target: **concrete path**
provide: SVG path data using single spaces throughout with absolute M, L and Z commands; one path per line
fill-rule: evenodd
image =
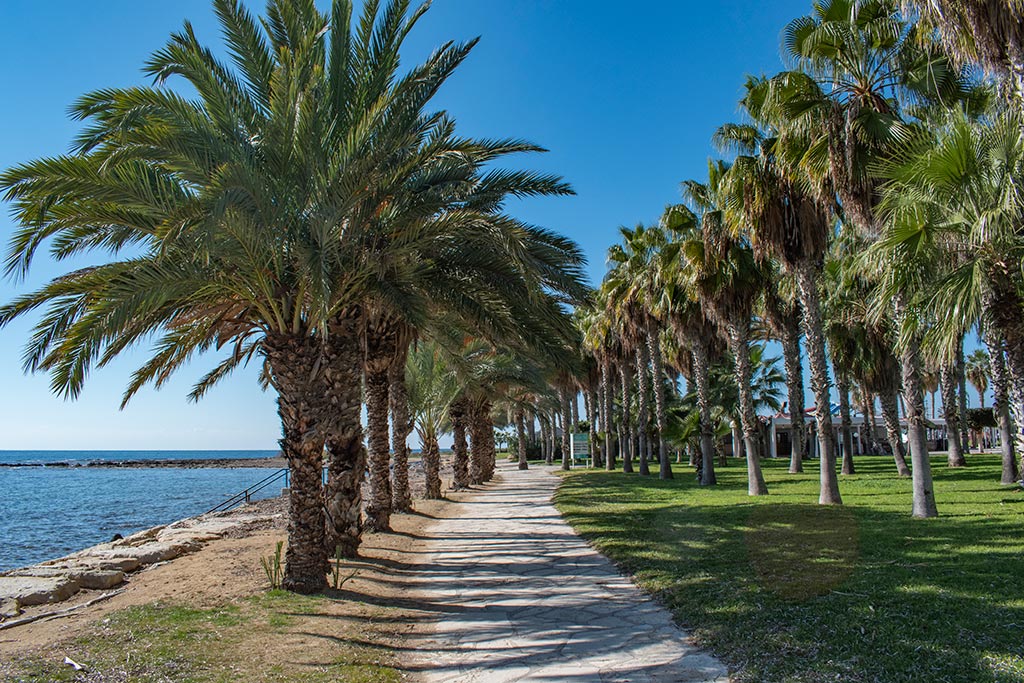
M 440 520 L 430 528 L 429 553 L 418 566 L 412 582 L 418 598 L 438 617 L 433 636 L 416 647 L 419 660 L 414 665 L 427 683 L 456 682 L 506 683 L 515 681 L 654 682 L 728 681 L 725 668 L 720 662 L 696 649 L 672 622 L 669 613 L 624 578 L 609 561 L 592 549 L 565 523 L 550 501 L 559 480 L 543 467 L 521 472 L 503 463 L 496 482 L 462 502 L 466 513 L 456 518 Z

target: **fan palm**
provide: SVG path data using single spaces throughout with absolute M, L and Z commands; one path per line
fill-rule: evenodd
M 844 218 L 865 236 L 876 237 L 884 230 L 877 208 L 879 179 L 874 164 L 889 157 L 913 136 L 904 114 L 906 103 L 950 103 L 970 96 L 965 77 L 935 45 L 921 39 L 915 28 L 901 18 L 894 3 L 889 0 L 832 0 L 816 3 L 812 14 L 790 22 L 783 32 L 784 51 L 798 69 L 771 78 L 766 104 L 779 115 L 810 134 L 811 141 L 800 163 L 818 186 L 818 194 L 828 206 L 834 205 L 833 192 L 838 195 Z M 936 514 L 926 442 L 920 380 L 920 351 L 915 335 L 902 337 L 901 363 L 914 471 L 913 516 L 930 517 Z M 891 286 L 887 292 L 892 315 L 911 330 L 915 311 L 902 286 Z
M 749 495 L 766 495 L 768 490 L 760 468 L 759 427 L 750 389 L 751 371 L 749 356 L 752 311 L 763 282 L 763 276 L 751 249 L 725 223 L 729 215 L 723 210 L 722 179 L 729 167 L 722 162 L 709 162 L 708 182 L 684 181 L 683 186 L 684 196 L 699 213 L 699 217 L 685 206 L 670 207 L 665 223 L 678 230 L 689 224 L 689 237 L 681 243 L 682 269 L 689 283 L 688 287 L 705 306 L 725 333 L 735 364 L 736 381 L 738 386 L 740 414 L 747 459 Z
M 1024 6 L 1017 0 L 995 0 L 987 3 L 974 0 L 904 0 L 903 6 L 909 13 L 918 12 L 928 26 L 936 28 L 947 51 L 961 62 L 977 62 L 988 72 L 995 75 L 1005 82 L 1005 91 L 1024 115 Z
M 820 280 L 824 257 L 833 231 L 830 209 L 813 195 L 813 185 L 800 170 L 796 161 L 806 153 L 810 140 L 796 127 L 787 131 L 785 119 L 775 114 L 767 102 L 771 97 L 771 86 L 766 80 L 750 79 L 743 103 L 746 110 L 756 120 L 772 128 L 768 134 L 753 126 L 729 125 L 718 129 L 715 139 L 720 146 L 741 151 L 724 182 L 725 209 L 739 215 L 731 222 L 747 232 L 756 255 L 761 259 L 776 258 L 795 278 L 800 294 L 803 329 L 806 341 L 811 382 L 817 405 L 828 405 L 831 383 L 826 359 L 821 312 Z M 818 410 L 815 415 L 819 443 L 820 471 L 819 504 L 838 504 L 842 502 L 835 471 L 834 436 L 829 412 Z
M 989 387 L 990 370 L 988 353 L 983 349 L 979 349 L 974 350 L 966 359 L 966 375 L 967 379 L 975 389 L 978 395 L 980 407 L 985 408 L 985 394 Z

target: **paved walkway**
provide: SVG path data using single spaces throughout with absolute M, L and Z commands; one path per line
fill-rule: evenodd
M 415 663 L 427 683 L 454 682 L 506 683 L 515 681 L 610 682 L 656 682 L 727 681 L 725 666 L 691 645 L 686 634 L 673 624 L 667 611 L 646 596 L 570 529 L 550 502 L 559 479 L 542 467 L 523 472 L 503 464 L 497 479 L 487 490 L 464 500 L 465 514 L 457 518 L 440 520 L 430 529 L 429 554 L 418 567 L 412 582 L 419 597 L 439 619 L 433 636 L 417 648 L 421 661 Z

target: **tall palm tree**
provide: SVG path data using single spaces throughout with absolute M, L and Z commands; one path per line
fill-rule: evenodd
M 964 332 L 981 323 L 997 338 L 1005 340 L 1010 379 L 1010 406 L 1018 423 L 1024 422 L 1024 317 L 1021 294 L 1023 283 L 1017 266 L 1024 248 L 1018 227 L 1024 214 L 1024 199 L 1016 182 L 1024 166 L 1024 137 L 1016 116 L 999 115 L 989 124 L 979 124 L 959 113 L 935 136 L 920 134 L 903 154 L 880 169 L 888 179 L 883 206 L 893 226 L 884 245 L 888 254 L 898 249 L 920 262 L 938 262 L 949 267 L 938 269 L 939 277 L 923 293 L 922 307 L 935 321 L 924 334 L 924 343 L 946 362 L 955 359 Z
M 681 281 L 666 288 L 666 313 L 671 329 L 674 333 L 680 350 L 686 350 L 690 354 L 689 363 L 677 359 L 676 367 L 682 371 L 689 365 L 688 383 L 695 395 L 698 420 L 697 424 L 701 462 L 700 484 L 704 486 L 716 485 L 717 481 L 714 466 L 715 448 L 714 444 L 715 422 L 713 415 L 714 407 L 710 372 L 711 366 L 723 356 L 724 352 L 713 322 L 706 315 L 699 304 L 691 298 L 685 282 Z
M 673 226 L 690 225 L 690 237 L 680 245 L 684 272 L 690 283 L 689 289 L 694 292 L 725 333 L 735 364 L 736 381 L 738 386 L 740 414 L 746 451 L 749 495 L 766 495 L 768 491 L 760 468 L 759 426 L 750 389 L 751 373 L 749 354 L 752 310 L 763 282 L 763 276 L 751 249 L 725 223 L 729 215 L 723 210 L 722 181 L 729 166 L 722 162 L 709 162 L 708 182 L 687 181 L 683 183 L 684 196 L 699 213 L 699 217 L 685 206 L 670 207 L 666 223 Z
M 905 117 L 906 103 L 950 103 L 969 95 L 964 76 L 935 45 L 917 39 L 918 35 L 889 0 L 832 0 L 816 3 L 812 14 L 791 21 L 783 31 L 784 52 L 797 68 L 770 79 L 769 106 L 813 137 L 801 163 L 818 182 L 820 198 L 831 207 L 835 202 L 832 193 L 837 194 L 845 222 L 872 239 L 883 233 L 883 221 L 877 210 L 880 182 L 875 165 L 893 154 L 908 140 L 910 128 Z M 920 382 L 920 345 L 913 318 L 917 311 L 908 299 L 904 286 L 893 282 L 886 292 L 890 315 L 911 334 L 901 337 L 901 366 L 914 476 L 913 516 L 930 517 L 937 515 L 930 472 Z
M 985 408 L 985 394 L 989 387 L 990 370 L 988 353 L 983 349 L 977 348 L 966 358 L 966 375 L 967 379 L 975 389 L 978 395 L 980 407 Z
M 367 271 L 360 246 L 369 226 L 351 218 L 372 202 L 378 188 L 353 179 L 384 176 L 397 157 L 415 157 L 423 138 L 438 130 L 440 119 L 421 115 L 425 104 L 473 46 L 449 44 L 404 76 L 390 79 L 394 49 L 426 8 L 408 12 L 408 1 L 366 5 L 359 30 L 351 31 L 352 7 L 339 0 L 325 16 L 310 2 L 272 0 L 262 25 L 232 0 L 217 0 L 214 5 L 230 55 L 230 65 L 217 60 L 187 25 L 147 62 L 146 72 L 160 83 L 178 75 L 199 95 L 192 101 L 167 88 L 108 89 L 84 96 L 75 107 L 75 116 L 88 122 L 72 156 L 26 164 L 7 172 L 0 181 L 25 226 L 13 238 L 7 264 L 10 272 L 26 269 L 42 240 L 53 236 L 63 256 L 94 249 L 141 248 L 142 255 L 71 275 L 5 308 L 4 321 L 49 301 L 67 313 L 42 322 L 47 340 L 37 338 L 30 365 L 53 373 L 56 388 L 76 395 L 90 365 L 106 363 L 133 341 L 154 331 L 163 335 L 154 357 L 133 376 L 126 398 L 147 382 L 161 384 L 195 352 L 228 343 L 236 351 L 197 385 L 194 398 L 252 356 L 263 356 L 268 382 L 277 390 L 283 431 L 281 445 L 292 469 L 289 537 L 284 586 L 308 593 L 324 586 L 327 552 L 320 473 L 324 441 L 357 433 L 359 372 L 341 362 L 352 350 L 328 351 L 334 340 L 351 345 L 357 338 L 344 336 L 362 296 Z M 339 393 L 340 417 L 323 397 Z M 326 359 L 340 361 L 328 370 Z M 358 447 L 346 454 L 358 458 Z
M 828 205 L 814 197 L 815 186 L 799 168 L 798 161 L 806 152 L 811 140 L 798 129 L 785 130 L 786 121 L 765 104 L 771 96 L 769 82 L 750 78 L 743 104 L 754 119 L 773 127 L 768 135 L 754 126 L 724 125 L 714 136 L 719 145 L 738 149 L 741 153 L 735 161 L 725 182 L 726 209 L 741 214 L 733 223 L 749 232 L 752 247 L 760 259 L 776 258 L 795 278 L 800 294 L 803 329 L 806 341 L 811 384 L 818 407 L 829 405 L 831 383 L 826 358 L 821 311 L 820 283 L 825 254 L 834 228 Z M 830 413 L 819 409 L 815 414 L 820 456 L 819 504 L 842 504 L 835 469 L 834 437 Z
M 1002 343 L 991 339 L 987 334 L 984 338 L 989 351 L 989 365 L 991 372 L 993 391 L 993 409 L 1000 428 L 1000 437 L 1002 461 L 1001 484 L 1012 484 L 1017 480 L 1018 470 L 1016 456 L 1015 441 L 1012 436 L 1013 426 L 1009 409 L 1009 380 Z
M 793 299 L 782 289 L 782 279 L 768 278 L 761 304 L 761 311 L 774 337 L 780 341 L 783 351 L 792 434 L 789 473 L 798 473 L 803 471 L 802 463 L 805 451 L 806 432 L 804 407 L 805 401 L 800 339 L 802 323 L 802 312 L 798 301 Z

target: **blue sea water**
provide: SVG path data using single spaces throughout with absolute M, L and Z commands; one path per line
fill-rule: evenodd
M 259 468 L 122 468 L 33 466 L 29 467 L 0 467 L 0 571 L 58 557 L 85 547 L 110 540 L 115 533 L 126 535 L 147 528 L 205 512 L 230 496 L 260 481 L 274 470 Z M 89 461 L 116 460 L 205 459 L 274 457 L 277 451 L 0 451 L 0 463 L 51 463 L 84 464 Z M 277 495 L 281 486 L 271 486 L 253 498 Z

